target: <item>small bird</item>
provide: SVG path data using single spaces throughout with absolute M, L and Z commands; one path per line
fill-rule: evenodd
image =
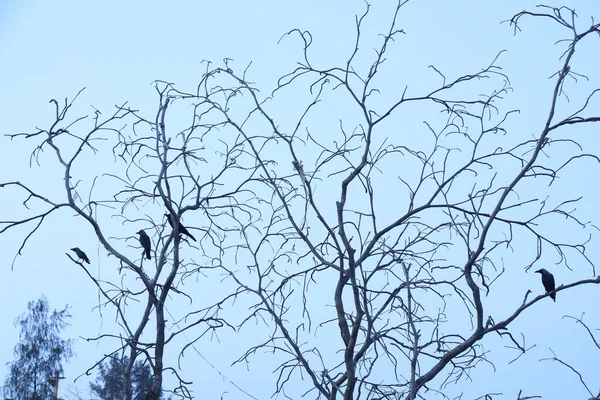
M 89 264 L 90 264 L 89 258 L 87 257 L 86 253 L 77 247 L 73 247 L 75 248 L 71 248 L 70 250 L 74 251 L 78 258 Z
M 140 235 L 139 238 L 140 243 L 144 249 L 145 254 L 147 259 L 151 261 L 151 242 L 149 237 L 145 232 L 144 230 L 139 230 L 141 231 L 135 232 Z
M 178 229 L 179 234 L 184 234 L 191 238 L 193 241 L 197 241 L 196 240 L 192 234 L 179 222 Z M 165 215 L 170 226 L 173 228 L 173 223 L 171 217 L 171 215 L 168 211 Z
M 546 291 L 546 293 L 548 293 L 555 290 L 555 281 L 553 275 L 545 269 L 540 269 L 534 272 L 539 273 L 540 273 L 542 278 L 542 283 Z M 550 296 L 553 300 L 554 301 L 556 301 L 556 293 L 551 293 Z

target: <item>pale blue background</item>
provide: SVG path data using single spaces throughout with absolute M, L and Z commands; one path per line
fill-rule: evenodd
M 47 100 L 71 97 L 82 87 L 88 87 L 77 104 L 84 113 L 90 104 L 104 111 L 125 101 L 151 115 L 157 102 L 152 82 L 156 78 L 173 82 L 182 88 L 193 87 L 205 70 L 200 61 L 234 58 L 239 66 L 252 62 L 250 78 L 268 94 L 280 75 L 290 70 L 300 55 L 299 41 L 290 39 L 276 44 L 281 35 L 293 27 L 311 31 L 314 39 L 313 56 L 327 66 L 345 60 L 354 42 L 354 15 L 363 11 L 363 1 L 160 1 L 42 1 L 20 2 L 4 0 L 0 5 L 0 133 L 15 133 L 46 125 L 54 113 Z M 500 61 L 515 90 L 508 104 L 523 111 L 517 121 L 525 135 L 537 133 L 546 114 L 552 82 L 546 79 L 558 69 L 556 39 L 563 37 L 557 26 L 538 20 L 524 21 L 524 32 L 515 37 L 508 24 L 499 24 L 520 10 L 532 8 L 538 1 L 414 1 L 401 12 L 400 26 L 407 32 L 396 49 L 403 60 L 404 74 L 413 74 L 413 87 L 433 79 L 426 66 L 433 64 L 450 74 L 468 73 L 489 63 L 501 49 L 509 50 Z M 17 229 L 0 237 L 0 305 L 1 336 L 0 345 L 0 378 L 5 377 L 4 363 L 10 361 L 19 331 L 11 324 L 26 308 L 27 302 L 45 294 L 53 307 L 72 306 L 72 326 L 64 333 L 70 337 L 93 336 L 112 323 L 112 312 L 105 312 L 104 326 L 91 310 L 98 302 L 95 288 L 63 254 L 75 241 L 95 261 L 103 254 L 90 229 L 75 230 L 77 226 L 66 213 L 52 217 L 43 227 L 44 243 L 38 236 L 10 271 L 11 263 L 25 231 Z M 574 375 L 557 364 L 538 362 L 553 350 L 579 368 L 593 391 L 600 389 L 598 370 L 600 350 L 589 351 L 589 342 L 575 324 L 561 319 L 564 314 L 578 315 L 587 310 L 586 320 L 600 328 L 598 287 L 586 287 L 571 293 L 560 293 L 556 305 L 548 300 L 531 310 L 513 327 L 515 333 L 522 331 L 536 348 L 517 362 L 507 365 L 513 354 L 493 353 L 497 371 L 483 364 L 472 376 L 472 380 L 450 388 L 455 396 L 464 390 L 466 398 L 474 398 L 488 392 L 503 392 L 508 399 L 515 399 L 521 387 L 526 395 L 543 395 L 545 399 L 589 397 Z M 44 169 L 28 168 L 31 143 L 0 137 L 0 179 L 34 184 L 46 193 L 61 196 L 62 177 L 47 154 Z M 250 370 L 228 367 L 243 349 L 234 335 L 224 333 L 221 343 L 198 346 L 203 355 L 228 378 L 259 399 L 269 398 L 273 390 L 271 369 L 262 369 L 258 362 Z M 198 398 L 217 398 L 227 391 L 225 398 L 246 398 L 195 354 L 187 353 L 185 364 Z M 569 184 L 589 201 L 578 208 L 587 219 L 597 222 L 598 214 L 592 199 L 597 198 L 597 166 L 586 164 L 573 171 Z M 60 389 L 63 397 L 74 379 L 110 348 L 78 340 L 75 346 L 77 355 L 66 368 L 67 384 Z M 540 292 L 539 276 L 517 269 L 521 275 L 506 283 L 503 298 L 518 304 L 527 288 Z M 599 41 L 578 52 L 578 72 L 591 74 L 590 87 L 598 87 Z M 368 27 L 373 48 L 376 28 L 386 25 L 393 1 L 374 2 Z M 600 19 L 599 2 L 580 0 L 563 3 L 578 10 L 580 26 L 588 25 L 590 14 Z M 588 146 L 588 151 L 600 154 L 597 127 L 578 128 L 576 139 Z M 0 192 L 1 220 L 25 215 L 22 206 Z M 552 266 L 558 284 L 591 275 L 588 266 L 574 272 Z M 92 269 L 110 275 L 111 264 L 92 262 Z M 507 344 L 491 336 L 485 347 L 496 350 Z M 592 247 L 589 258 L 598 262 L 600 254 Z M 86 380 L 78 381 L 79 390 L 86 392 Z

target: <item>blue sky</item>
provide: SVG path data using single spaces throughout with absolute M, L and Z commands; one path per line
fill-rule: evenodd
M 270 94 L 278 77 L 292 69 L 301 55 L 298 38 L 278 39 L 293 27 L 311 31 L 314 39 L 313 56 L 323 67 L 342 63 L 351 51 L 354 38 L 354 15 L 364 10 L 363 1 L 298 2 L 254 1 L 184 1 L 173 3 L 155 1 L 105 2 L 53 1 L 40 0 L 26 3 L 4 2 L 0 6 L 0 134 L 27 131 L 49 124 L 53 112 L 48 99 L 70 97 L 86 86 L 74 112 L 88 113 L 91 105 L 102 110 L 126 102 L 152 116 L 158 103 L 152 83 L 159 78 L 183 88 L 194 87 L 204 71 L 203 59 L 219 63 L 225 56 L 234 59 L 238 69 L 252 62 L 249 75 L 259 88 Z M 427 67 L 432 64 L 451 76 L 477 71 L 490 62 L 500 50 L 508 50 L 499 60 L 514 89 L 505 107 L 522 109 L 511 126 L 522 136 L 538 130 L 546 114 L 552 82 L 546 79 L 558 69 L 560 50 L 553 43 L 562 36 L 556 26 L 536 20 L 524 21 L 524 31 L 515 37 L 508 24 L 499 24 L 520 10 L 533 8 L 537 1 L 486 1 L 466 0 L 460 3 L 414 0 L 401 12 L 400 26 L 407 32 L 395 41 L 389 62 L 391 66 L 381 87 L 415 90 L 435 84 L 436 77 Z M 27 302 L 45 294 L 53 307 L 72 306 L 73 321 L 67 333 L 74 338 L 92 336 L 112 328 L 113 320 L 110 310 L 104 310 L 104 320 L 100 322 L 96 289 L 63 254 L 76 243 L 93 258 L 92 269 L 105 278 L 120 279 L 89 229 L 84 229 L 67 213 L 52 217 L 10 270 L 24 230 L 16 229 L 11 237 L 0 236 L 0 278 L 2 282 L 0 320 L 4 326 L 0 346 L 0 364 L 11 360 L 18 333 L 11 322 L 26 309 Z M 515 399 L 519 388 L 527 388 L 527 394 L 540 394 L 547 398 L 587 396 L 575 376 L 557 365 L 538 360 L 549 356 L 549 347 L 578 365 L 595 390 L 599 384 L 592 365 L 600 354 L 572 344 L 585 340 L 578 327 L 561 316 L 585 313 L 589 321 L 598 321 L 598 307 L 581 307 L 582 298 L 599 305 L 598 288 L 587 287 L 578 292 L 560 294 L 559 302 L 544 301 L 526 320 L 515 324 L 536 346 L 532 353 L 510 366 L 501 361 L 496 363 L 497 372 L 482 365 L 472 381 L 452 388 L 454 394 L 463 390 L 473 397 L 488 387 Z M 19 180 L 60 198 L 62 177 L 48 153 L 42 155 L 43 168 L 28 166 L 32 142 L 0 137 L 0 181 Z M 219 343 L 204 343 L 199 348 L 205 357 L 229 378 L 257 398 L 267 398 L 272 391 L 272 365 L 229 368 L 230 364 L 245 349 L 235 335 L 223 332 Z M 184 369 L 202 371 L 190 374 L 197 394 L 204 393 L 206 398 L 217 398 L 227 390 L 226 398 L 244 398 L 197 355 L 189 352 L 183 361 Z M 598 166 L 583 163 L 569 172 L 571 178 L 558 183 L 549 193 L 575 191 L 585 197 L 578 210 L 597 225 L 596 188 L 579 180 L 591 177 L 589 170 Z M 112 346 L 77 340 L 76 357 L 66 368 L 67 385 Z M 388 23 L 393 2 L 383 1 L 373 4 L 371 17 L 366 21 L 365 50 L 376 45 L 378 29 Z M 540 288 L 538 275 L 529 273 L 522 276 L 512 275 L 500 285 L 510 294 L 497 296 L 499 305 L 514 295 L 518 304 L 527 287 Z M 599 49 L 597 44 L 583 48 L 577 61 L 578 71 L 590 75 L 589 87 L 600 87 L 597 71 Z M 588 24 L 590 14 L 600 20 L 600 2 L 581 0 L 564 3 L 578 10 L 581 26 Z M 591 152 L 600 153 L 595 126 L 569 131 Z M 567 282 L 591 274 L 588 266 L 574 271 L 553 266 L 557 282 Z M 0 206 L 10 217 L 26 215 L 18 199 L 5 197 L 0 191 Z M 352 119 L 351 111 L 343 109 L 343 102 L 330 101 L 331 113 Z M 115 165 L 91 164 L 80 167 L 92 173 Z M 335 127 L 324 109 L 322 123 Z M 574 103 L 584 95 L 576 91 L 570 93 Z M 274 104 L 272 109 L 281 112 L 286 106 Z M 592 250 L 591 259 L 598 260 L 600 253 Z M 85 379 L 78 382 L 78 387 L 85 390 Z M 537 375 L 537 369 L 544 370 L 546 378 Z M 495 350 L 504 344 L 490 342 Z

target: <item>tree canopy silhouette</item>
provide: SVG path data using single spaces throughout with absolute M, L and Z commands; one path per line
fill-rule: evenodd
M 129 386 L 126 386 L 126 377 L 130 360 L 127 356 L 120 357 L 115 354 L 99 365 L 98 374 L 95 382 L 90 383 L 90 390 L 94 394 L 101 400 L 121 400 L 127 396 L 132 399 L 144 399 L 152 385 L 152 374 L 151 369 L 148 364 L 138 360 L 135 362 L 130 370 Z
M 9 371 L 3 387 L 4 396 L 17 400 L 48 400 L 52 398 L 54 389 L 49 381 L 53 380 L 57 374 L 63 374 L 63 365 L 73 354 L 71 349 L 72 341 L 62 339 L 60 333 L 68 325 L 67 320 L 70 316 L 67 307 L 60 311 L 51 311 L 47 299 L 43 297 L 35 301 L 28 302 L 28 312 L 18 317 L 16 324 L 20 327 L 19 342 L 14 349 L 15 360 L 8 363 Z

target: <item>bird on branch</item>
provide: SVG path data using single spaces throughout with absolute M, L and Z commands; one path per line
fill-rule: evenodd
M 547 293 L 551 292 L 555 290 L 555 282 L 554 277 L 550 272 L 545 269 L 540 269 L 534 272 L 539 273 L 540 273 L 542 278 L 542 283 Z M 550 297 L 555 301 L 556 297 L 556 293 L 550 293 Z
M 194 241 L 196 241 L 195 237 L 179 222 L 178 227 L 178 232 L 183 235 L 184 234 L 191 238 Z M 168 211 L 165 215 L 170 226 L 173 228 L 174 226 L 171 216 L 171 215 Z
M 69 249 L 73 251 L 74 251 L 80 260 L 82 260 L 88 264 L 90 264 L 89 258 L 87 257 L 86 253 L 77 247 L 76 247 Z
M 151 261 L 151 242 L 149 237 L 145 232 L 144 230 L 139 230 L 141 231 L 135 232 L 140 235 L 139 238 L 140 243 L 142 246 L 144 250 L 147 259 Z

